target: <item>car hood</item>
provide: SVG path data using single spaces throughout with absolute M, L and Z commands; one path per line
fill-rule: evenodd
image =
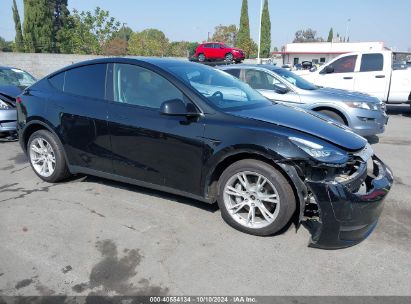
M 25 88 L 24 87 L 12 86 L 0 86 L 0 94 L 1 94 L 13 99 L 17 99 L 15 98 L 22 93 Z
M 312 93 L 317 94 L 321 94 L 322 97 L 325 97 L 329 99 L 337 99 L 343 101 L 359 101 L 375 103 L 379 103 L 378 99 L 367 94 L 353 91 L 349 91 L 340 89 L 328 88 L 320 88 L 317 90 L 311 91 Z
M 353 132 L 348 128 L 340 124 L 327 119 L 313 112 L 290 106 L 281 104 L 273 104 L 275 105 L 252 109 L 246 109 L 238 111 L 234 111 L 228 112 L 232 115 L 239 117 L 263 121 L 302 132 L 316 137 L 338 146 L 348 151 L 356 151 L 362 149 L 366 144 L 366 140 Z

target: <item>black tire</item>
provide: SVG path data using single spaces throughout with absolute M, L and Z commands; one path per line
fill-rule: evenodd
M 202 53 L 198 55 L 198 61 L 201 62 L 205 62 L 206 60 L 206 56 Z
M 347 124 L 344 119 L 341 115 L 333 111 L 329 110 L 321 110 L 317 112 L 320 113 L 330 118 L 335 121 L 340 123 L 344 125 L 348 125 Z
M 272 235 L 278 232 L 288 224 L 296 209 L 296 199 L 292 188 L 287 180 L 278 170 L 266 163 L 258 160 L 247 159 L 239 161 L 229 166 L 222 174 L 218 183 L 218 204 L 221 211 L 222 218 L 231 226 L 236 229 L 245 233 L 260 236 L 267 236 Z M 250 228 L 240 224 L 231 216 L 224 202 L 224 189 L 227 182 L 229 182 L 230 178 L 243 171 L 250 171 L 262 175 L 274 185 L 280 199 L 280 205 L 279 212 L 274 222 L 262 228 Z
M 30 164 L 33 170 L 36 174 L 38 176 L 43 180 L 50 183 L 55 183 L 63 180 L 67 178 L 71 175 L 68 169 L 62 146 L 59 141 L 54 134 L 49 131 L 45 130 L 40 130 L 33 133 L 30 137 L 27 144 L 27 152 Z M 56 162 L 55 163 L 55 168 L 53 174 L 47 177 L 40 175 L 35 169 L 32 162 L 30 155 L 30 149 L 33 141 L 39 138 L 43 139 L 49 143 L 53 150 Z
M 227 53 L 225 56 L 225 61 L 228 62 L 232 62 L 234 57 L 232 53 Z

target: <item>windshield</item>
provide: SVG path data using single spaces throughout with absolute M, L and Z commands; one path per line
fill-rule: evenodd
M 318 89 L 318 87 L 299 76 L 295 74 L 294 73 L 284 69 L 276 69 L 272 71 L 284 79 L 288 82 L 297 87 L 304 90 L 314 90 Z
M 245 108 L 272 105 L 272 103 L 248 85 L 242 82 L 236 78 L 220 70 L 213 69 L 213 68 L 198 64 L 175 64 L 177 65 L 164 67 L 169 71 L 179 78 L 207 99 L 211 104 L 211 105 L 224 110 L 230 111 L 241 110 Z
M 0 67 L 0 86 L 9 86 L 26 87 L 30 86 L 35 83 L 36 80 L 29 74 L 21 70 L 17 69 L 1 69 Z

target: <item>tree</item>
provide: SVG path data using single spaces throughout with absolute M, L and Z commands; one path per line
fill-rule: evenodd
M 49 1 L 53 15 L 53 52 L 61 52 L 60 48 L 64 38 L 62 33 L 65 27 L 68 22 L 68 20 L 70 13 L 67 7 L 67 0 L 51 0 Z
M 133 33 L 133 30 L 129 27 L 123 25 L 118 31 L 113 33 L 113 38 L 117 38 L 122 39 L 128 41 Z
M 262 13 L 261 30 L 261 52 L 260 56 L 263 58 L 267 58 L 270 57 L 271 43 L 271 24 L 269 10 L 268 4 L 268 0 L 265 0 Z
M 128 47 L 128 43 L 126 40 L 119 38 L 114 38 L 106 43 L 102 50 L 102 54 L 105 55 L 110 56 L 114 56 L 127 55 Z
M 81 13 L 76 10 L 67 18 L 67 21 L 64 27 L 60 32 L 61 37 L 60 50 L 66 53 L 91 54 L 102 54 L 103 49 L 111 39 L 114 33 L 118 31 L 120 23 L 110 16 L 109 12 L 97 7 L 93 13 L 89 11 L 86 12 L 82 11 Z
M 16 36 L 15 37 L 15 50 L 18 52 L 24 52 L 24 40 L 22 30 L 21 22 L 19 12 L 17 7 L 16 0 L 13 0 L 12 13 L 13 11 L 13 17 L 15 25 Z
M 325 40 L 324 39 L 320 37 L 316 37 L 317 32 L 314 30 L 310 28 L 309 28 L 305 30 L 300 30 L 295 33 L 295 38 L 293 42 L 296 43 L 316 42 L 322 42 Z
M 178 41 L 176 42 L 172 42 L 169 44 L 168 51 L 166 54 L 166 56 L 175 57 L 186 57 L 190 55 L 190 48 L 192 44 L 192 42 L 184 41 Z
M 236 43 L 236 39 L 238 34 L 238 30 L 236 26 L 237 25 L 232 24 L 227 26 L 221 25 L 216 26 L 215 29 L 212 39 L 213 41 L 222 42 L 230 46 L 234 46 Z
M 334 35 L 333 32 L 333 28 L 330 28 L 328 36 L 327 42 L 333 42 Z
M 139 56 L 160 56 L 162 57 L 166 55 L 167 50 L 169 43 L 169 41 L 163 32 L 157 29 L 147 29 L 140 32 L 133 33 L 129 41 L 129 54 Z
M 49 52 L 52 50 L 53 34 L 53 13 L 48 0 L 24 0 L 24 35 L 25 47 L 27 52 Z
M 243 0 L 242 3 L 241 11 L 240 22 L 239 30 L 236 42 L 236 46 L 242 49 L 246 52 L 247 57 L 249 57 L 252 50 L 252 42 L 250 36 L 249 20 L 248 11 L 248 2 L 247 0 Z
M 9 41 L 7 41 L 3 38 L 0 35 L 0 52 L 9 52 L 13 51 L 13 42 Z

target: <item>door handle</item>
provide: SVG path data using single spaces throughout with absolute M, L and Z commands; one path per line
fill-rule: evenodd
M 353 77 L 345 77 L 342 79 L 349 80 L 353 79 Z
M 375 78 L 385 78 L 385 75 L 376 75 Z

